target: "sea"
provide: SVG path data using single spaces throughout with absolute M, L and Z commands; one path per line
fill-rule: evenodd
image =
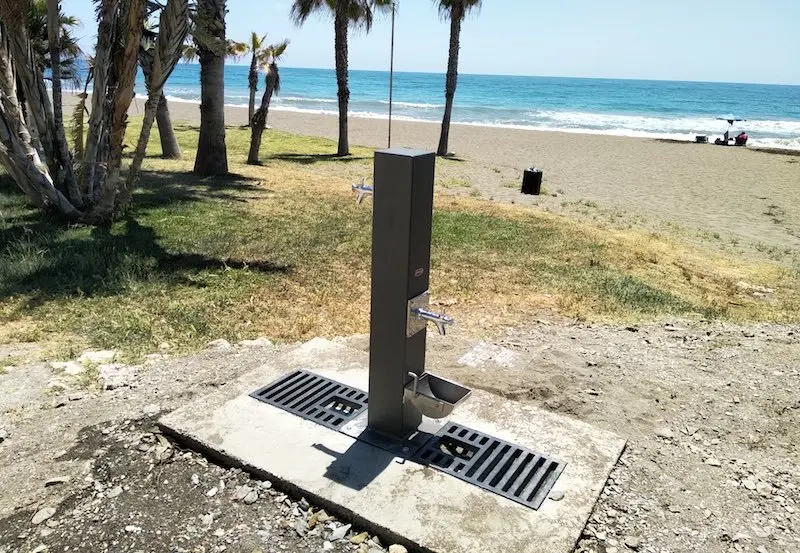
M 728 127 L 728 123 L 717 118 L 741 118 L 747 120 L 736 124 L 735 131 L 745 130 L 755 146 L 800 150 L 800 86 L 695 82 L 460 74 L 452 119 L 456 124 L 683 140 L 694 140 L 696 135 L 720 136 Z M 270 109 L 304 113 L 337 114 L 336 83 L 334 70 L 281 67 L 281 94 L 274 99 Z M 440 122 L 444 107 L 445 74 L 394 72 L 392 117 L 397 120 Z M 389 72 L 350 70 L 350 111 L 353 116 L 380 119 L 389 118 Z M 171 101 L 200 102 L 199 65 L 180 63 L 166 84 L 166 95 Z M 225 77 L 225 103 L 232 106 L 246 106 L 248 102 L 248 66 L 228 64 Z M 136 92 L 145 95 L 145 89 L 140 75 Z M 259 86 L 258 100 L 263 89 L 263 81 Z

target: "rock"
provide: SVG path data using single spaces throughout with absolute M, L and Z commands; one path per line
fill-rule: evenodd
M 67 399 L 71 402 L 74 402 L 83 400 L 86 396 L 87 395 L 81 392 L 76 392 L 68 395 Z
M 742 533 L 735 533 L 731 538 L 731 542 L 737 542 L 749 540 L 751 539 L 749 535 Z
M 243 486 L 238 487 L 234 493 L 232 497 L 232 501 L 242 501 L 252 492 L 252 488 L 246 485 L 241 485 Z
M 655 430 L 655 435 L 661 438 L 670 440 L 675 438 L 675 433 L 671 428 L 667 427 L 660 427 Z
M 223 350 L 232 348 L 231 343 L 224 339 L 217 339 L 207 343 L 206 346 L 207 349 L 216 349 Z
M 673 513 L 680 513 L 682 510 L 679 506 L 675 505 L 669 505 L 668 508 L 669 511 Z
M 553 490 L 549 495 L 549 499 L 556 502 L 561 501 L 564 497 L 565 495 L 563 491 L 555 490 Z
M 306 535 L 308 528 L 306 523 L 303 519 L 298 519 L 294 525 L 294 529 L 298 536 L 303 537 Z
M 403 546 L 398 544 L 395 544 L 390 546 L 388 550 L 389 552 L 390 553 L 408 553 L 407 549 Z
M 225 534 L 225 530 L 222 528 L 218 528 L 218 529 L 214 531 L 213 535 L 216 537 L 223 537 Z
M 244 340 L 239 342 L 238 345 L 242 347 L 270 347 L 274 344 L 270 340 L 264 337 L 260 337 L 254 340 Z
M 56 509 L 53 507 L 46 507 L 41 509 L 35 514 L 31 520 L 32 525 L 38 525 L 52 517 L 56 513 Z
M 351 524 L 346 524 L 337 527 L 332 531 L 328 537 L 329 541 L 337 541 L 343 539 L 347 534 L 351 527 Z
M 158 405 L 154 404 L 149 404 L 144 407 L 142 411 L 144 415 L 149 416 L 157 415 L 161 410 L 161 409 Z
M 49 487 L 64 484 L 69 482 L 70 478 L 67 476 L 58 476 L 45 481 L 44 486 Z
M 103 364 L 99 366 L 99 380 L 102 381 L 102 387 L 106 390 L 111 390 L 124 387 L 129 387 L 133 379 L 134 375 L 129 368 L 124 365 L 111 363 L 113 364 Z
M 704 461 L 707 465 L 715 467 L 721 467 L 722 465 L 720 461 L 714 457 L 709 457 Z
M 97 351 L 87 351 L 78 357 L 77 361 L 82 364 L 89 363 L 98 364 L 109 363 L 113 362 L 117 355 L 116 350 L 99 350 Z
M 213 497 L 218 493 L 218 489 L 217 487 L 213 487 L 207 491 L 206 494 L 207 497 Z
M 759 494 L 763 496 L 767 496 L 771 495 L 773 491 L 773 487 L 769 483 L 763 482 L 758 482 L 756 485 L 756 490 Z
M 78 362 L 72 361 L 68 361 L 66 362 L 51 362 L 50 365 L 54 370 L 60 371 L 67 375 L 74 376 L 78 375 L 86 371 L 86 367 Z
M 199 476 L 196 474 L 192 474 L 191 476 L 191 480 L 192 484 L 196 486 L 199 485 Z
M 123 490 L 121 486 L 116 486 L 112 488 L 106 493 L 106 498 L 112 499 L 117 497 L 122 494 Z
M 249 505 L 255 503 L 259 498 L 258 492 L 256 490 L 252 490 L 244 497 L 243 501 L 244 503 Z
M 306 511 L 310 508 L 310 504 L 308 502 L 305 498 L 301 498 L 300 503 L 299 501 L 298 505 L 301 510 Z
M 31 553 L 42 553 L 46 551 L 47 551 L 48 547 L 44 544 L 41 544 L 34 549 L 33 549 Z
M 349 539 L 350 543 L 358 545 L 364 542 L 369 538 L 369 534 L 366 532 L 361 532 L 361 533 L 354 536 Z
M 201 522 L 204 526 L 208 527 L 212 525 L 214 521 L 214 518 L 212 514 L 206 514 L 201 516 Z
M 334 549 L 334 547 L 332 543 L 328 541 L 325 541 L 323 544 L 323 551 L 329 551 Z
M 745 479 L 740 483 L 748 490 L 752 490 L 751 491 L 756 489 L 757 485 L 755 481 L 752 477 L 749 477 Z
M 756 549 L 757 553 L 768 553 L 768 551 L 764 546 L 760 546 Z
M 624 539 L 624 543 L 627 548 L 634 550 L 638 550 L 641 546 L 641 539 L 633 536 L 629 536 Z
M 9 435 L 8 431 L 4 428 L 0 427 L 0 443 L 1 443 L 7 439 L 8 439 Z
M 128 525 L 124 527 L 124 531 L 127 533 L 140 533 L 142 528 L 134 525 Z

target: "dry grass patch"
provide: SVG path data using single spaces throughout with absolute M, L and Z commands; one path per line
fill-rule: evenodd
M 228 130 L 230 178 L 199 179 L 190 174 L 196 129 L 179 126 L 184 161 L 146 160 L 134 212 L 108 229 L 68 226 L 28 208 L 7 181 L 0 189 L 0 340 L 23 341 L 28 337 L 47 342 L 67 355 L 84 347 L 120 348 L 132 357 L 159 349 L 175 352 L 194 351 L 216 337 L 234 341 L 264 335 L 281 340 L 301 340 L 316 336 L 343 335 L 368 331 L 371 213 L 371 202 L 356 206 L 349 185 L 371 172 L 371 151 L 357 148 L 355 157 L 346 161 L 327 155 L 335 149 L 332 142 L 269 131 L 265 137 L 264 166 L 246 166 L 247 130 Z M 610 230 L 551 214 L 464 197 L 436 195 L 433 234 L 432 289 L 435 297 L 461 322 L 459 332 L 482 333 L 493 327 L 522 322 L 544 308 L 586 320 L 635 321 L 669 316 L 798 321 L 797 275 L 776 265 L 743 263 L 731 258 L 714 256 L 636 230 Z M 771 299 L 757 299 L 736 287 L 739 280 L 775 289 Z

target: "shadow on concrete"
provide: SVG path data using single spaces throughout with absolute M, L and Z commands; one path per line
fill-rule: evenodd
M 343 453 L 337 452 L 321 444 L 314 444 L 314 448 L 334 458 L 333 462 L 328 466 L 324 475 L 328 479 L 357 491 L 363 489 L 379 476 L 397 458 L 393 454 L 363 442 L 357 441 Z

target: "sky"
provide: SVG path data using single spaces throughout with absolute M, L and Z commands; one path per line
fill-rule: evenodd
M 460 73 L 770 83 L 800 85 L 800 0 L 671 0 L 662 2 L 643 0 L 484 0 L 482 8 L 469 16 L 463 24 L 459 67 Z M 287 67 L 332 68 L 334 63 L 332 20 L 327 15 L 313 16 L 300 28 L 289 17 L 292 0 L 228 0 L 227 37 L 244 41 L 253 30 L 273 41 L 291 40 L 282 64 Z M 449 40 L 449 23 L 442 21 L 432 0 L 399 0 L 396 28 L 395 69 L 399 71 L 445 72 Z M 370 33 L 351 32 L 349 52 L 351 69 L 388 70 L 391 17 L 379 16 Z M 61 0 L 64 13 L 76 15 L 86 24 L 78 33 L 85 51 L 93 51 L 96 32 L 90 0 Z

